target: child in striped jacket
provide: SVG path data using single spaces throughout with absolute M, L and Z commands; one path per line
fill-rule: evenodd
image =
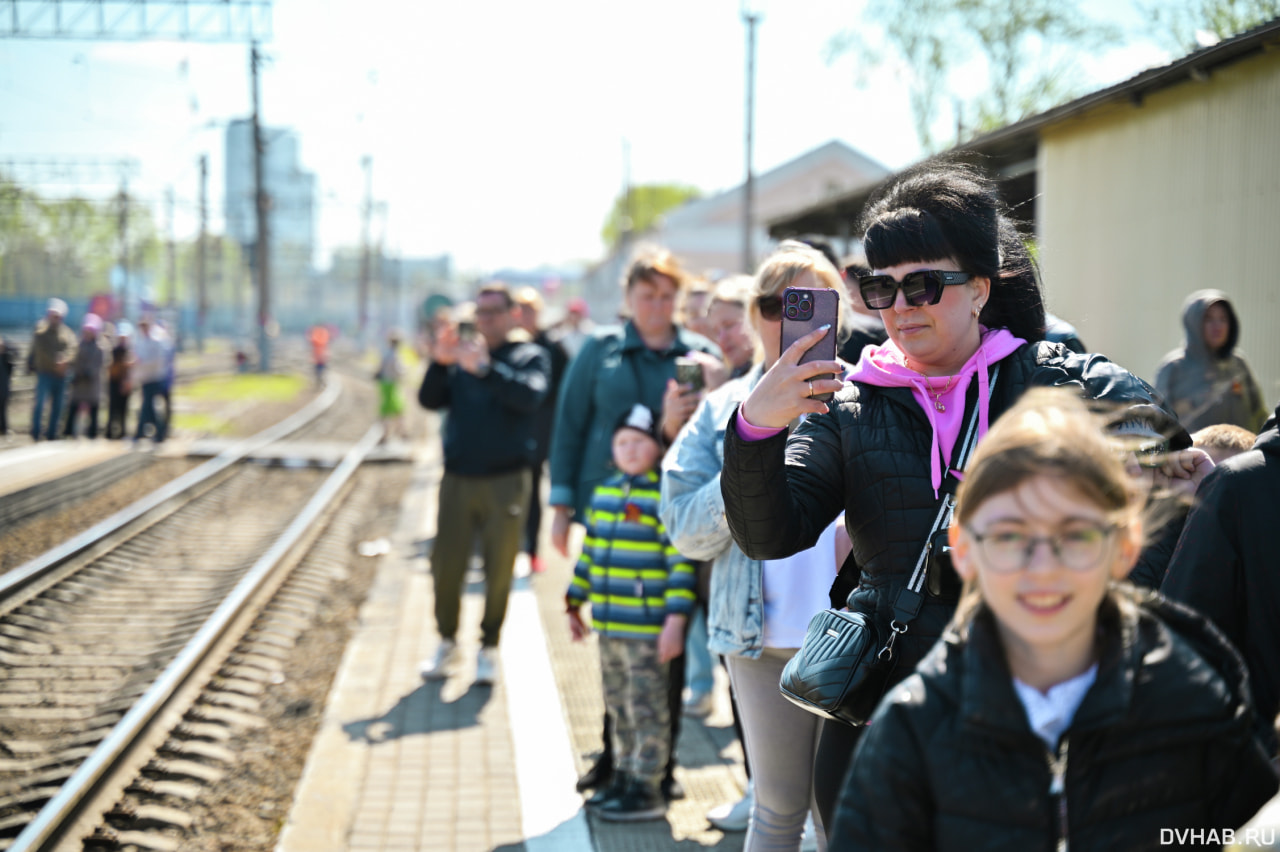
M 595 489 L 588 508 L 582 552 L 566 596 L 570 630 L 575 640 L 583 639 L 593 629 L 598 633 L 605 706 L 612 720 L 616 766 L 611 786 L 597 799 L 598 816 L 610 821 L 634 821 L 662 818 L 667 810 L 660 786 L 671 748 L 667 687 L 669 662 L 683 652 L 686 622 L 695 601 L 695 573 L 692 564 L 674 549 L 658 516 L 660 444 L 657 437 L 657 420 L 651 409 L 637 403 L 619 422 L 613 434 L 612 455 L 618 471 Z M 579 607 L 586 601 L 591 604 L 591 627 L 585 623 Z

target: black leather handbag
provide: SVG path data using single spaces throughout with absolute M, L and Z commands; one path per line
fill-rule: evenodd
M 810 621 L 801 647 L 784 667 L 779 683 L 780 692 L 786 698 L 809 712 L 853 726 L 861 726 L 869 720 L 884 693 L 888 677 L 894 665 L 894 644 L 918 614 L 925 598 L 924 587 L 934 565 L 945 558 L 945 536 L 954 508 L 954 486 L 949 482 L 934 522 L 909 581 L 895 600 L 893 616 L 886 636 L 871 615 L 846 609 L 826 609 L 816 614 Z M 976 441 L 977 408 L 975 404 L 955 469 L 963 470 Z M 989 386 L 994 388 L 999 369 L 997 364 Z

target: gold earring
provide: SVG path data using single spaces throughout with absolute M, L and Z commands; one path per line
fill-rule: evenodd
M 972 309 L 972 314 L 975 319 L 979 317 L 981 311 L 983 306 L 979 304 Z

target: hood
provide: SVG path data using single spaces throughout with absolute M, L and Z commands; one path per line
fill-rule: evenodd
M 978 438 L 985 436 L 989 421 L 990 393 L 988 384 L 989 366 L 1013 353 L 1026 342 L 1005 329 L 984 329 L 979 347 L 956 375 L 948 378 L 925 376 L 907 367 L 903 354 L 891 338 L 876 348 L 868 347 L 846 378 L 850 381 L 859 381 L 879 387 L 908 387 L 930 423 L 932 434 L 931 463 L 931 481 L 936 496 L 944 478 L 943 467 L 949 463 L 963 423 L 966 394 L 972 378 L 976 373 L 979 381 L 978 405 L 979 421 Z
M 1206 289 L 1192 292 L 1184 302 L 1182 318 L 1185 338 L 1185 353 L 1188 358 L 1199 360 L 1222 359 L 1231 355 L 1238 341 L 1239 335 L 1239 322 L 1231 302 L 1223 291 L 1212 289 Z M 1203 320 L 1208 307 L 1216 303 L 1222 303 L 1226 309 L 1229 319 L 1230 329 L 1226 344 L 1217 352 L 1209 352 L 1203 338 Z

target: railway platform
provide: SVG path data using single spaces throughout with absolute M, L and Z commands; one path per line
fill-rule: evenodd
M 473 573 L 464 600 L 459 639 L 466 663 L 443 682 L 423 683 L 418 674 L 419 661 L 432 656 L 440 639 L 434 628 L 430 558 L 440 466 L 437 441 L 414 446 L 414 475 L 402 505 L 402 513 L 337 674 L 319 732 L 277 846 L 278 852 L 409 852 L 413 850 L 572 852 L 689 849 L 740 850 L 744 834 L 716 831 L 704 818 L 710 808 L 740 798 L 745 781 L 740 748 L 734 739 L 726 680 L 718 670 L 716 711 L 705 720 L 685 719 L 677 751 L 686 798 L 673 802 L 665 821 L 610 825 L 587 814 L 573 784 L 598 749 L 603 710 L 594 642 L 572 643 L 563 617 L 563 596 L 572 565 L 546 544 L 542 550 L 548 569 L 535 575 L 519 564 L 502 640 L 500 678 L 492 687 L 472 683 L 482 597 L 479 573 Z

